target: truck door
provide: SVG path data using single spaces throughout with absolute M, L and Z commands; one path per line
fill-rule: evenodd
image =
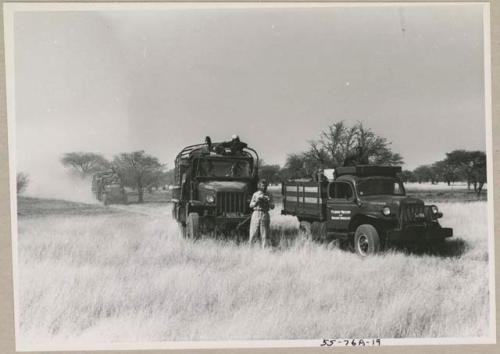
M 356 208 L 358 208 L 356 203 L 352 185 L 348 182 L 342 181 L 337 181 L 329 184 L 327 208 L 327 228 L 331 230 L 337 230 L 342 231 L 347 230 Z

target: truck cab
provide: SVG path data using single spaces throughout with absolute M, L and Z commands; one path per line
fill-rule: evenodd
M 241 234 L 246 233 L 249 223 L 251 212 L 249 204 L 252 194 L 256 191 L 258 178 L 258 154 L 244 143 L 225 142 L 193 145 L 184 148 L 177 156 L 175 162 L 175 170 L 174 185 L 170 188 L 172 192 L 173 216 L 178 222 L 184 236 L 191 238 L 197 238 L 203 233 L 219 232 L 226 234 L 236 232 Z
M 442 214 L 435 205 L 425 205 L 422 200 L 407 196 L 404 186 L 399 176 L 402 168 L 391 166 L 358 165 L 358 166 L 336 168 L 333 180 L 325 180 L 304 182 L 294 181 L 284 182 L 282 189 L 284 204 L 282 214 L 296 215 L 305 230 L 310 230 L 316 238 L 324 240 L 337 240 L 342 244 L 351 246 L 359 254 L 363 256 L 376 253 L 381 249 L 391 244 L 421 244 L 441 242 L 453 234 L 452 229 L 441 227 L 438 221 Z

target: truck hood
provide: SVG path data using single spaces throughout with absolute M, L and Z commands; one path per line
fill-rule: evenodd
M 199 182 L 199 190 L 204 190 L 218 192 L 243 192 L 247 190 L 248 186 L 247 182 L 235 181 L 211 181 L 207 182 Z
M 390 205 L 411 204 L 419 204 L 423 205 L 425 203 L 420 199 L 416 198 L 407 196 L 383 195 L 375 195 L 371 196 L 360 197 L 361 201 L 372 204 L 377 205 Z

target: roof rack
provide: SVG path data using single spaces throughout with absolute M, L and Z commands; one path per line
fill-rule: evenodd
M 182 149 L 180 153 L 176 156 L 176 161 L 181 158 L 186 157 L 187 157 L 194 151 L 202 148 L 207 146 L 207 144 L 195 144 L 186 147 Z
M 176 157 L 176 161 L 180 159 L 190 157 L 192 153 L 207 147 L 207 144 L 195 144 L 193 145 L 189 145 L 184 148 L 178 153 Z M 258 155 L 256 151 L 252 148 L 248 147 L 244 147 L 241 151 L 248 153 L 250 157 L 252 157 L 258 161 Z M 211 145 L 214 146 L 214 147 L 218 145 L 223 144 L 222 142 L 218 142 Z M 227 156 L 225 155 L 220 155 L 223 156 Z
M 399 172 L 400 174 L 402 170 L 401 166 L 393 166 L 371 165 L 358 165 L 356 166 L 339 167 L 335 169 L 335 173 L 337 177 L 343 175 L 353 175 L 361 177 L 376 176 L 384 176 L 395 177 Z

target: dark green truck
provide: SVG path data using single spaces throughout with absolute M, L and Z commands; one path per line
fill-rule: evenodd
M 387 166 L 359 165 L 350 167 L 338 167 L 335 171 L 333 180 L 320 179 L 316 182 L 312 181 L 289 181 L 282 184 L 283 206 L 282 214 L 296 216 L 301 223 L 301 227 L 307 231 L 312 230 L 313 237 L 320 240 L 337 240 L 343 246 L 353 247 L 355 252 L 363 256 L 376 253 L 380 250 L 392 244 L 410 245 L 440 243 L 453 235 L 452 228 L 442 228 L 437 220 L 443 215 L 435 205 L 425 205 L 422 200 L 407 196 L 400 177 L 401 167 Z

